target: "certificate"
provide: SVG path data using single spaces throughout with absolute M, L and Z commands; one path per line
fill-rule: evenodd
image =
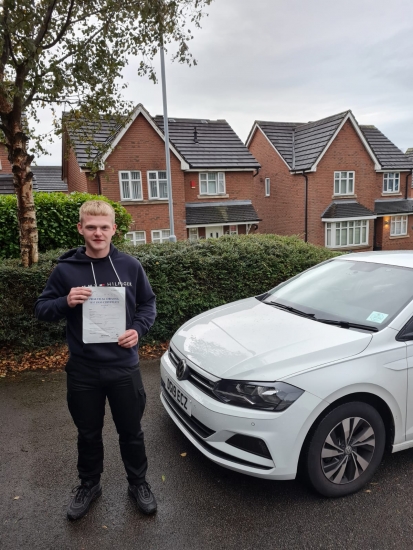
M 82 338 L 84 344 L 117 342 L 119 336 L 126 331 L 125 287 L 89 287 L 92 292 L 91 296 L 82 304 L 83 322 L 83 331 Z

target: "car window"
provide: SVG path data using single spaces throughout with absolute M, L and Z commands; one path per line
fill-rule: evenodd
M 264 301 L 268 302 L 275 301 L 301 310 L 307 313 L 314 313 L 316 318 L 326 318 L 373 326 L 382 329 L 413 299 L 413 270 L 409 268 L 366 262 L 343 260 L 338 259 L 323 264 L 303 273 L 299 276 L 272 290 Z

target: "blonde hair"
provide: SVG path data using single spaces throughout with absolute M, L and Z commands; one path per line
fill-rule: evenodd
M 82 219 L 85 215 L 98 216 L 111 216 L 113 225 L 115 222 L 115 212 L 113 208 L 110 204 L 105 201 L 101 200 L 91 200 L 83 203 L 79 210 L 79 220 L 82 224 Z

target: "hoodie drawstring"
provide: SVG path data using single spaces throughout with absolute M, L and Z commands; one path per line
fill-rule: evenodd
M 123 285 L 117 272 L 114 266 L 110 256 L 109 255 L 109 260 L 114 271 L 117 277 L 121 287 Z M 97 282 L 93 265 L 93 262 L 91 262 L 91 266 L 94 280 L 95 284 L 95 286 L 97 286 Z

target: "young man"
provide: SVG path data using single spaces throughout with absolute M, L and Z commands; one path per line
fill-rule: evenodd
M 78 472 L 81 483 L 75 490 L 67 511 L 68 519 L 78 519 L 86 514 L 92 501 L 101 495 L 100 475 L 103 471 L 103 453 L 102 430 L 107 397 L 119 437 L 119 445 L 129 484 L 129 494 L 135 499 L 140 510 L 147 514 L 155 513 L 157 507 L 155 498 L 145 478 L 147 465 L 143 434 L 140 423 L 145 406 L 146 398 L 139 368 L 138 351 L 138 340 L 150 330 L 156 316 L 155 297 L 141 264 L 134 258 L 117 250 L 110 241 L 116 230 L 114 209 L 107 203 L 99 200 L 86 202 L 80 207 L 78 230 L 85 240 L 85 246 L 70 250 L 60 258 L 35 306 L 36 318 L 45 321 L 56 321 L 67 318 L 67 334 L 70 356 L 66 366 L 68 407 L 78 431 Z M 119 295 L 125 297 L 121 303 L 122 313 L 118 318 L 127 328 L 114 342 L 84 343 L 91 340 L 84 335 L 84 305 L 94 292 L 95 297 L 106 291 L 97 287 L 120 288 Z M 100 316 L 112 326 L 110 305 L 106 315 Z M 103 319 L 97 319 L 95 310 L 95 322 L 99 323 Z M 108 338 L 116 339 L 113 335 Z

